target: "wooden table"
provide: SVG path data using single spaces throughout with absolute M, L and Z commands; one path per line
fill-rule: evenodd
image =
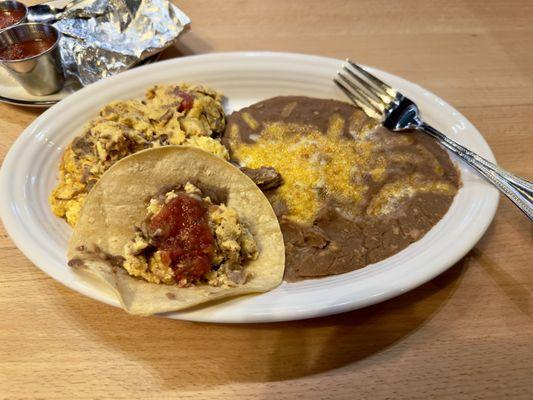
M 0 397 L 6 399 L 27 398 L 69 399 L 80 398 L 214 398 L 290 399 L 294 398 L 387 399 L 533 399 L 533 226 L 507 200 L 502 199 L 496 218 L 484 237 L 463 260 L 434 280 L 398 298 L 365 309 L 331 317 L 298 322 L 261 325 L 214 325 L 129 316 L 120 310 L 89 299 L 60 285 L 32 265 L 10 241 L 3 227 L 0 231 Z M 454 105 L 480 129 L 492 148 L 500 164 L 517 173 L 533 179 L 533 1 L 513 1 L 286 1 L 223 1 L 192 0 L 178 2 L 193 21 L 192 29 L 167 56 L 234 50 L 270 50 L 309 53 L 352 59 L 387 70 L 427 87 Z M 1 104 L 0 109 L 0 151 L 2 159 L 17 136 L 41 111 Z

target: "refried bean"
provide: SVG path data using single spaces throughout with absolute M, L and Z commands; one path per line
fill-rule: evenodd
M 459 174 L 445 151 L 431 139 L 417 132 L 394 133 L 380 126 L 365 115 L 363 111 L 347 103 L 339 101 L 296 96 L 284 96 L 265 100 L 231 114 L 223 138 L 223 143 L 229 148 L 232 161 L 246 168 L 272 167 L 281 174 L 283 185 L 265 192 L 278 216 L 284 237 L 286 252 L 285 280 L 290 281 L 345 273 L 390 257 L 424 236 L 447 212 L 460 185 Z

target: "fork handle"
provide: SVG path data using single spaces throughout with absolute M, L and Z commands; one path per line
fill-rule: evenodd
M 442 145 L 458 156 L 477 171 L 478 173 L 491 183 L 503 193 L 533 222 L 533 183 L 530 182 L 507 171 L 466 148 L 448 137 L 428 124 L 422 122 L 416 129 L 423 132 L 436 139 Z

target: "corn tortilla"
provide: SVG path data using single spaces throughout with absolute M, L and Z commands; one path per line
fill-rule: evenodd
M 168 146 L 139 152 L 120 160 L 105 173 L 89 194 L 69 243 L 67 256 L 73 269 L 82 269 L 94 275 L 111 287 L 117 294 L 124 309 L 131 314 L 146 315 L 174 311 L 230 296 L 256 292 L 265 292 L 279 285 L 282 281 L 285 260 L 283 239 L 277 219 L 269 202 L 257 186 L 237 168 L 224 160 L 198 149 L 185 146 Z M 226 205 L 235 209 L 243 222 L 247 224 L 256 241 L 259 252 L 258 258 L 249 262 L 246 267 L 252 276 L 245 284 L 235 287 L 214 287 L 204 284 L 183 288 L 177 286 L 151 283 L 129 276 L 124 269 L 111 261 L 121 255 L 125 244 L 131 239 L 134 227 L 139 225 L 146 214 L 146 200 L 163 188 L 181 185 L 193 180 L 204 186 L 224 191 L 227 195 Z

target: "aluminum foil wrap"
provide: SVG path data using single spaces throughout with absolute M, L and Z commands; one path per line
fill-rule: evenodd
M 71 86 L 74 80 L 85 85 L 126 70 L 155 55 L 173 43 L 179 35 L 190 23 L 190 18 L 167 0 L 81 0 L 67 1 L 61 0 L 41 4 L 31 7 L 28 19 L 32 21 L 51 23 L 64 34 L 60 43 L 61 55 L 67 78 Z

